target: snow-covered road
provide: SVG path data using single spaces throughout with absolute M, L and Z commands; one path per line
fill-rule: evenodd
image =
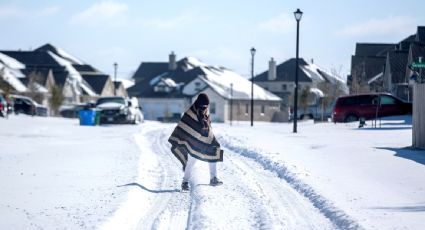
M 87 127 L 78 125 L 78 120 L 69 119 L 33 117 L 20 115 L 0 120 L 0 229 L 363 229 L 424 229 L 425 165 L 424 151 L 409 148 L 411 141 L 411 125 L 409 117 L 399 117 L 383 120 L 381 128 L 376 129 L 369 126 L 359 130 L 355 124 L 341 124 L 300 122 L 298 134 L 291 133 L 291 123 L 256 123 L 254 128 L 242 122 L 233 125 L 213 123 L 214 132 L 225 151 L 224 162 L 218 164 L 218 176 L 224 181 L 224 185 L 216 187 L 209 186 L 209 171 L 206 162 L 198 162 L 194 169 L 194 175 L 190 182 L 192 188 L 190 192 L 179 192 L 183 174 L 180 164 L 171 153 L 167 140 L 176 124 L 166 124 L 148 121 L 140 125 L 118 125 Z
M 108 229 L 115 229 L 119 226 L 128 229 L 161 229 L 173 226 L 173 229 L 311 229 L 333 229 L 337 227 L 328 219 L 307 199 L 290 186 L 284 179 L 280 178 L 274 173 L 264 169 L 261 165 L 251 159 L 244 157 L 225 148 L 225 162 L 218 164 L 219 176 L 224 182 L 224 186 L 214 187 L 209 186 L 208 164 L 199 161 L 194 170 L 194 175 L 190 183 L 191 187 L 190 193 L 183 193 L 179 191 L 182 176 L 181 165 L 171 154 L 167 140 L 173 127 L 168 125 L 158 125 L 153 128 L 144 130 L 136 138 L 141 149 L 139 178 L 135 182 L 124 185 L 135 187 L 129 192 L 134 193 L 109 222 L 104 227 Z M 138 213 L 130 218 L 127 213 Z

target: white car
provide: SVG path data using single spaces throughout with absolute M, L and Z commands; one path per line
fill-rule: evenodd
M 99 123 L 102 124 L 110 123 L 111 124 L 137 124 L 143 121 L 143 116 L 138 105 L 136 98 L 132 99 L 121 97 L 101 97 L 96 102 L 96 109 L 100 110 L 100 118 Z

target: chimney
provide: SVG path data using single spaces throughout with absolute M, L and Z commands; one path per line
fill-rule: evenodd
M 274 59 L 272 57 L 271 60 L 269 62 L 268 80 L 275 80 L 276 78 L 276 63 Z
M 172 51 L 170 55 L 169 56 L 169 70 L 175 70 L 177 67 L 176 60 L 176 56 L 173 51 Z

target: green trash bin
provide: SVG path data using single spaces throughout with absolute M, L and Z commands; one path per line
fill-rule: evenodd
M 100 110 L 96 109 L 95 112 L 96 113 L 95 116 L 95 125 L 100 125 Z

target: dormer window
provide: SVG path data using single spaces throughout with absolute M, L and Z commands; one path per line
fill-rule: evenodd
M 159 80 L 154 87 L 154 91 L 157 92 L 161 92 L 168 93 L 172 91 L 174 91 L 172 90 L 178 87 L 178 86 L 172 79 L 168 78 L 163 78 Z

